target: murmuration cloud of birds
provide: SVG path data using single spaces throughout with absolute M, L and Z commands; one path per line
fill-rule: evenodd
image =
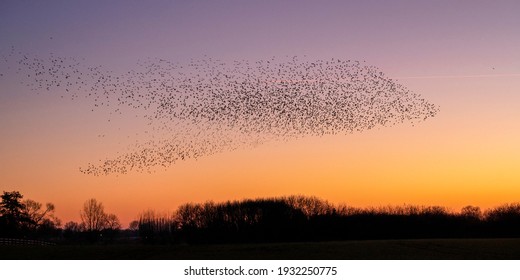
M 332 59 L 311 61 L 304 57 L 276 57 L 255 61 L 245 60 L 223 61 L 207 57 L 187 61 L 182 63 L 155 58 L 149 58 L 138 61 L 134 68 L 121 72 L 111 71 L 102 66 L 87 65 L 84 59 L 51 55 L 41 57 L 21 53 L 12 48 L 11 52 L 2 59 L 16 57 L 18 72 L 23 75 L 25 84 L 37 92 L 46 91 L 74 99 L 82 97 L 91 99 L 94 111 L 97 107 L 104 107 L 115 113 L 138 111 L 152 128 L 154 139 L 131 146 L 128 151 L 79 168 L 82 173 L 94 175 L 123 174 L 133 170 L 140 171 L 150 171 L 157 167 L 166 168 L 179 161 L 193 159 L 239 148 L 249 148 L 271 141 L 287 141 L 305 137 L 352 133 L 405 122 L 416 123 L 435 116 L 439 110 L 437 106 L 389 78 L 378 68 L 356 60 Z

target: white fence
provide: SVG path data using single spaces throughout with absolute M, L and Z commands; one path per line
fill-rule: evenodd
M 0 246 L 3 245 L 12 245 L 31 246 L 49 246 L 56 245 L 55 243 L 37 240 L 18 239 L 8 238 L 0 238 Z

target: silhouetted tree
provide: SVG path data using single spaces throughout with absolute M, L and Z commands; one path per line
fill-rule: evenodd
M 96 199 L 90 199 L 85 202 L 82 210 L 80 214 L 81 219 L 86 231 L 92 232 L 96 231 L 100 231 L 105 228 L 107 218 L 102 203 L 98 203 Z
M 60 226 L 61 222 L 59 219 L 54 216 L 55 206 L 51 203 L 47 203 L 44 210 L 42 208 L 42 204 L 33 200 L 28 199 L 23 201 L 24 209 L 24 214 L 29 218 L 29 222 L 28 227 L 34 231 L 51 230 L 55 229 Z
M 19 237 L 25 234 L 27 229 L 26 225 L 30 223 L 30 219 L 27 215 L 25 211 L 25 207 L 21 200 L 24 197 L 17 191 L 7 192 L 5 190 L 1 196 L 0 209 L 0 227 L 1 229 L 0 234 L 4 236 L 17 236 Z
M 102 232 L 104 239 L 109 240 L 107 241 L 113 242 L 119 233 L 121 228 L 121 226 L 120 222 L 118 218 L 115 214 L 106 214 L 104 229 L 103 228 Z
M 129 224 L 129 225 L 128 229 L 132 231 L 137 231 L 139 228 L 139 221 L 137 220 L 133 220 L 135 221 L 131 221 Z
M 109 214 L 105 213 L 103 204 L 99 202 L 95 199 L 88 199 L 84 204 L 83 208 L 80 213 L 81 218 L 82 222 L 82 226 L 88 234 L 87 236 L 90 241 L 96 241 L 103 236 L 103 231 L 111 241 L 121 228 L 121 225 L 117 216 L 113 214 Z
M 104 227 L 104 229 L 116 231 L 121 229 L 121 225 L 118 217 L 114 214 L 106 214 L 106 223 Z
M 335 211 L 333 206 L 329 202 L 314 196 L 309 197 L 300 195 L 295 196 L 290 196 L 286 198 L 282 198 L 288 205 L 296 209 L 300 210 L 308 217 L 320 215 L 325 215 L 333 213 Z
M 462 208 L 460 213 L 462 217 L 463 217 L 476 220 L 480 220 L 482 217 L 482 213 L 480 207 L 478 207 L 469 205 Z

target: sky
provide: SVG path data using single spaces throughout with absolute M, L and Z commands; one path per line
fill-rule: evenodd
M 92 102 L 85 99 L 62 98 L 55 92 L 30 90 L 23 82 L 25 78 L 14 70 L 21 66 L 13 59 L 0 61 L 0 191 L 20 191 L 26 198 L 56 204 L 56 214 L 63 222 L 79 220 L 79 213 L 84 201 L 92 197 L 103 203 L 107 211 L 118 215 L 125 226 L 145 210 L 173 211 L 181 204 L 191 202 L 217 201 L 298 194 L 318 196 L 334 203 L 344 203 L 357 207 L 411 204 L 442 205 L 456 211 L 467 204 L 486 208 L 520 201 L 520 109 L 520 33 L 519 1 L 140 1 L 0 1 L 0 57 L 7 57 L 13 48 L 22 55 L 70 57 L 122 73 L 134 69 L 139 61 L 153 57 L 181 63 L 209 56 L 224 61 L 241 60 L 256 61 L 272 57 L 303 56 L 311 60 L 336 58 L 358 60 L 377 67 L 389 77 L 439 107 L 438 115 L 416 124 L 404 123 L 360 132 L 321 137 L 311 136 L 289 141 L 275 141 L 253 148 L 243 148 L 179 162 L 160 170 L 93 177 L 79 172 L 78 167 L 109 157 L 127 148 L 131 141 L 146 140 L 146 122 L 132 115 L 111 116 L 107 110 L 91 110 Z

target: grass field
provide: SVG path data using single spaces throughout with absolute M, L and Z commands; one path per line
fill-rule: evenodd
M 520 259 L 520 239 L 425 239 L 423 240 L 380 240 L 358 241 L 324 242 L 289 243 L 251 244 L 203 245 L 142 245 L 138 244 L 100 245 L 68 245 L 46 246 L 0 246 L 0 259 L 20 260 L 25 259 L 60 259 L 64 260 L 101 259 L 117 259 L 122 260 L 137 259 L 141 260 L 152 259 L 225 259 L 241 260 L 252 259 L 342 259 L 346 260 L 359 259 L 452 259 Z

